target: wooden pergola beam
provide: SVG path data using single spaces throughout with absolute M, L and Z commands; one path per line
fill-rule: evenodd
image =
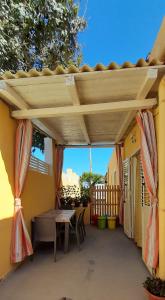
M 72 144 L 62 145 L 66 148 L 112 148 L 117 144 L 114 142 L 110 143 L 96 144 L 93 143 L 89 145 L 90 144 L 82 144 L 84 145 L 80 144 Z
M 12 116 L 17 119 L 24 119 L 45 118 L 62 117 L 67 116 L 71 116 L 76 117 L 82 115 L 98 114 L 107 113 L 112 113 L 130 111 L 136 111 L 140 109 L 144 109 L 151 108 L 157 104 L 157 98 L 153 98 L 151 99 L 140 100 L 136 100 L 120 101 L 107 103 L 91 104 L 76 106 L 55 107 L 47 108 L 34 109 L 22 110 L 13 111 Z
M 18 109 L 26 111 L 26 110 L 30 109 L 30 107 L 18 93 L 10 86 L 5 82 L 4 81 L 0 81 L 0 98 L 6 102 L 10 105 L 18 108 Z M 57 141 L 57 143 L 62 144 L 66 143 L 65 142 L 59 134 L 46 123 L 47 122 L 42 120 L 37 119 L 33 118 L 35 119 L 32 119 L 32 123 L 42 131 L 44 132 L 50 137 Z
M 147 97 L 148 94 L 156 80 L 158 75 L 158 69 L 149 69 L 147 72 L 146 76 L 137 94 L 136 99 L 143 100 Z M 116 142 L 120 142 L 124 135 L 128 129 L 129 126 L 134 119 L 136 115 L 136 112 L 134 111 L 129 111 L 126 116 L 118 133 L 116 140 Z
M 14 106 L 20 109 L 28 109 L 29 107 L 29 106 L 19 94 L 11 87 L 4 81 L 0 81 L 0 98 L 9 104 L 9 105 Z
M 147 72 L 147 73 L 141 86 L 137 94 L 136 99 L 142 99 L 142 100 L 146 98 L 151 89 L 157 78 L 158 74 L 158 69 L 149 69 Z
M 71 98 L 74 106 L 79 106 L 81 105 L 78 92 L 76 85 L 75 79 L 74 75 L 71 75 L 66 77 L 66 85 Z M 85 122 L 84 116 L 80 115 L 78 121 L 79 119 L 79 124 L 82 132 L 84 136 L 85 140 L 88 144 L 90 144 L 90 140 L 89 136 Z

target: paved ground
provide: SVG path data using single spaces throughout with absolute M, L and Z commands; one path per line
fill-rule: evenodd
M 100 231 L 92 226 L 86 229 L 88 234 L 81 250 L 79 253 L 76 247 L 72 247 L 69 253 L 64 255 L 61 251 L 57 253 L 57 263 L 53 262 L 52 248 L 47 247 L 39 251 L 33 261 L 26 263 L 4 281 L 0 285 L 0 300 L 60 300 L 64 298 L 75 300 L 145 300 L 144 292 L 142 287 L 142 283 L 147 275 L 147 271 L 141 259 L 141 255 L 140 251 L 123 233 L 121 229 L 111 232 L 107 230 Z

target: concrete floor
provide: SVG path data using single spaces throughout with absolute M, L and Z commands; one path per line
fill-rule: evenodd
M 140 251 L 133 242 L 128 239 L 123 233 L 121 229 L 111 232 L 107 230 L 102 231 L 90 226 L 87 229 L 87 235 L 86 240 L 82 246 L 82 250 L 78 252 L 76 247 L 72 246 L 70 252 L 64 255 L 60 250 L 57 255 L 57 262 L 53 263 L 52 247 L 47 247 L 40 250 L 36 255 L 33 262 L 27 262 L 0 284 L 0 300 L 60 300 L 64 298 L 74 300 L 146 300 L 142 286 L 144 280 L 148 273 L 141 259 L 141 255 Z

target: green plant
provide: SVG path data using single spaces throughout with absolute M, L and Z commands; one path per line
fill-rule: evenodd
M 90 188 L 90 187 L 95 185 L 96 184 L 100 184 L 105 182 L 104 176 L 100 175 L 102 174 L 97 174 L 89 172 L 85 172 L 81 175 L 80 180 L 80 184 L 81 188 Z
M 78 187 L 75 185 L 71 186 L 67 185 L 69 186 L 63 186 L 60 188 L 59 195 L 60 197 L 66 199 L 64 198 L 79 199 L 80 197 L 80 191 L 79 187 Z
M 58 195 L 60 199 L 61 205 L 62 207 L 67 209 L 72 207 L 73 206 L 79 206 L 80 202 L 80 188 L 75 185 L 71 186 L 62 186 L 59 191 L 58 194 Z
M 96 184 L 100 184 L 105 182 L 105 178 L 101 174 L 97 174 L 90 172 L 83 172 L 80 178 L 81 195 L 81 199 L 80 200 L 82 204 L 83 202 L 83 206 L 87 206 L 87 205 L 90 200 L 90 191 L 91 187 L 95 185 Z
M 81 56 L 80 46 L 78 42 L 78 33 L 86 28 L 86 22 L 84 18 L 79 15 L 79 5 L 73 0 L 33 0 L 29 1 L 11 0 L 0 0 L 0 71 L 2 72 L 6 70 L 15 71 L 19 69 L 28 70 L 34 67 L 41 69 L 44 67 L 49 67 L 53 69 L 59 64 L 67 66 L 73 63 L 77 65 L 81 63 Z
M 83 206 L 87 206 L 87 205 L 90 200 L 90 188 L 82 187 L 81 188 L 81 195 L 80 202 L 83 203 Z
M 78 42 L 78 36 L 79 32 L 84 30 L 86 26 L 86 22 L 84 17 L 79 16 L 79 5 L 73 0 L 33 0 L 29 1 L 11 0 L 0 0 L 0 73 L 7 71 L 15 72 L 20 69 L 29 70 L 34 67 L 40 70 L 44 67 L 48 67 L 53 69 L 59 64 L 66 67 L 71 64 L 80 65 L 82 57 L 80 46 Z M 35 151 L 35 147 L 39 148 L 43 153 L 44 149 L 43 134 L 35 131 L 33 135 L 33 152 Z
M 36 129 L 33 130 L 32 146 L 32 153 L 34 153 L 36 148 L 39 148 L 42 152 L 43 154 L 44 150 L 44 139 L 46 136 Z
M 165 281 L 160 279 L 161 278 L 153 278 L 147 277 L 146 281 L 143 284 L 144 288 L 147 290 L 153 295 L 160 297 L 165 297 Z

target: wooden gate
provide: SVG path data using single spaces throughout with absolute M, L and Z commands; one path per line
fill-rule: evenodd
M 110 216 L 114 216 L 118 217 L 119 215 L 119 210 L 120 194 L 120 190 L 119 186 L 115 185 L 107 185 L 103 186 L 96 186 L 91 188 L 91 216 L 96 215 L 100 216 L 105 215 Z

